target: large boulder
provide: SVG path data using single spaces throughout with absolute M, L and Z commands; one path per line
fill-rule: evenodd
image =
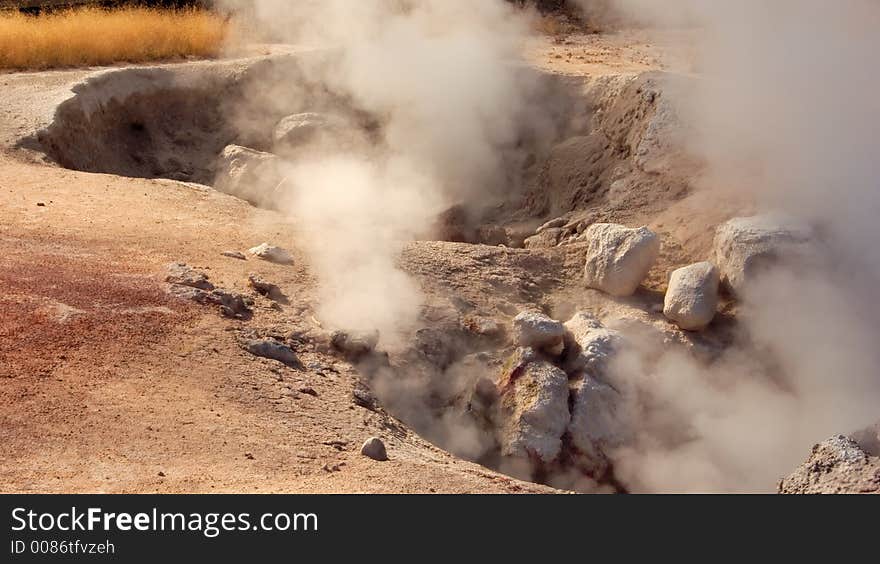
M 635 229 L 616 224 L 598 223 L 590 226 L 585 232 L 583 237 L 588 243 L 585 271 L 585 280 L 588 286 L 618 297 L 628 296 L 634 293 L 646 276 L 658 257 L 661 245 L 659 237 L 645 226 Z
M 741 293 L 749 281 L 767 268 L 780 263 L 799 263 L 813 254 L 811 229 L 791 218 L 777 215 L 760 215 L 732 219 L 717 228 L 714 243 L 714 261 L 719 267 L 722 282 L 734 293 Z
M 703 329 L 711 322 L 715 315 L 718 302 L 718 290 L 720 277 L 718 269 L 711 262 L 700 262 L 673 271 L 670 277 L 667 291 L 665 295 L 663 312 L 666 317 L 678 325 L 681 329 L 695 331 Z
M 214 187 L 218 190 L 245 200 L 257 206 L 271 208 L 278 206 L 280 196 L 280 188 L 283 178 L 279 168 L 280 160 L 275 155 L 236 145 L 229 145 L 221 152 L 218 161 Z
M 562 323 L 554 320 L 545 315 L 534 312 L 522 312 L 513 319 L 513 336 L 516 345 L 520 347 L 530 347 L 557 355 L 562 353 L 565 328 Z
M 562 437 L 569 423 L 570 415 L 568 407 L 569 387 L 567 374 L 549 362 L 532 359 L 529 354 L 518 351 L 517 358 L 510 371 L 504 374 L 499 385 L 501 400 L 498 416 L 498 435 L 502 455 L 526 459 L 538 459 L 544 463 L 552 462 L 559 454 L 562 448 Z
M 880 493 L 880 459 L 868 455 L 857 442 L 850 438 L 838 435 L 814 446 L 809 459 L 790 475 L 780 481 L 778 488 L 779 493 L 789 494 L 846 493 Z

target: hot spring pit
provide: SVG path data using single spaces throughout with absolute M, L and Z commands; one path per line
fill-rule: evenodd
M 581 276 L 571 270 L 582 254 L 581 236 L 588 225 L 604 220 L 644 216 L 686 193 L 686 186 L 669 162 L 678 153 L 666 134 L 675 121 L 662 96 L 663 76 L 652 73 L 598 81 L 541 76 L 533 96 L 555 99 L 554 110 L 543 123 L 524 125 L 517 142 L 500 148 L 507 173 L 502 185 L 478 202 L 462 201 L 438 216 L 430 237 L 403 252 L 403 268 L 411 275 L 427 274 L 445 264 L 446 273 L 471 279 L 479 292 L 468 299 L 448 294 L 458 282 L 449 277 L 429 293 L 455 309 L 428 320 L 412 337 L 412 347 L 392 355 L 359 352 L 351 361 L 362 375 L 360 403 L 375 407 L 373 400 L 432 442 L 460 456 L 521 478 L 566 488 L 622 491 L 608 458 L 577 430 L 592 416 L 583 411 L 614 391 L 583 388 L 575 383 L 583 344 L 555 335 L 552 347 L 538 346 L 534 351 L 511 335 L 511 319 L 537 302 L 554 302 L 554 292 L 565 293 L 561 279 Z M 279 59 L 172 67 L 132 68 L 102 72 L 77 85 L 36 138 L 49 156 L 66 168 L 144 178 L 161 178 L 206 184 L 262 207 L 272 208 L 283 180 L 277 166 L 279 159 L 297 159 L 297 144 L 321 136 L 323 150 L 382 142 L 382 119 L 351 106 L 350 101 L 308 81 L 300 59 Z M 528 397 L 534 393 L 538 402 L 554 404 L 565 421 L 529 414 Z M 530 388 L 536 382 L 554 382 L 551 391 Z M 536 430 L 520 426 L 532 416 Z

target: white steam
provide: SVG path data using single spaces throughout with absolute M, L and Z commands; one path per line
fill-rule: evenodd
M 780 269 L 757 282 L 745 298 L 739 317 L 744 334 L 738 345 L 707 369 L 686 356 L 643 347 L 626 355 L 617 370 L 620 385 L 630 391 L 627 418 L 636 429 L 637 443 L 616 454 L 619 476 L 634 489 L 651 491 L 768 490 L 807 455 L 810 445 L 834 434 L 853 432 L 880 419 L 880 313 L 875 290 L 880 276 L 880 147 L 874 130 L 880 121 L 880 77 L 876 55 L 880 50 L 880 3 L 870 0 L 791 0 L 722 2 L 691 0 L 615 0 L 616 13 L 642 24 L 698 25 L 700 80 L 679 102 L 698 134 L 691 142 L 692 150 L 706 158 L 709 187 L 734 187 L 766 209 L 781 210 L 818 226 L 831 259 L 821 271 L 791 273 Z M 639 363 L 649 353 L 661 355 L 658 362 Z
M 503 161 L 505 150 L 515 146 L 524 115 L 532 112 L 526 96 L 529 89 L 516 65 L 520 41 L 527 28 L 521 15 L 501 0 L 474 2 L 466 0 L 316 0 L 291 3 L 277 0 L 255 0 L 252 12 L 260 24 L 287 42 L 312 45 L 334 50 L 326 63 L 305 65 L 306 76 L 380 122 L 379 138 L 350 148 L 345 155 L 299 157 L 286 164 L 291 200 L 284 205 L 303 227 L 306 237 L 302 243 L 309 252 L 320 282 L 320 317 L 329 325 L 341 329 L 379 330 L 384 340 L 409 329 L 416 321 L 421 297 L 414 283 L 394 265 L 402 242 L 427 232 L 434 218 L 447 207 L 464 202 L 475 205 L 506 188 Z

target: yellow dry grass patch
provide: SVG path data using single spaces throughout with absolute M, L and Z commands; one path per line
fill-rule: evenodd
M 228 23 L 219 15 L 201 10 L 165 10 L 136 7 L 114 9 L 84 8 L 33 16 L 23 15 L 17 12 L 0 12 L 0 69 L 42 69 L 58 67 L 104 65 L 120 62 L 140 62 L 189 57 L 211 57 L 219 55 L 228 30 Z

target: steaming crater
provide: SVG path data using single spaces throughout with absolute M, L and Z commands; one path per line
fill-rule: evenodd
M 279 121 L 293 115 L 325 114 L 356 125 L 359 145 L 382 141 L 375 136 L 383 118 L 369 115 L 343 96 L 332 93 L 321 82 L 310 79 L 310 68 L 323 65 L 333 53 L 318 51 L 313 53 L 267 57 L 244 60 L 116 69 L 99 72 L 72 87 L 69 97 L 57 105 L 51 121 L 34 136 L 40 148 L 63 168 L 141 178 L 165 178 L 211 185 L 225 191 L 224 187 L 216 183 L 218 169 L 222 171 L 221 152 L 231 144 L 262 152 L 280 152 L 272 133 Z M 500 192 L 517 193 L 533 185 L 551 144 L 563 131 L 570 133 L 588 129 L 595 100 L 584 96 L 584 83 L 526 68 L 517 68 L 515 73 L 532 75 L 527 80 L 537 85 L 533 97 L 553 100 L 555 108 L 542 130 L 521 130 L 516 145 L 504 149 L 507 180 Z M 475 225 L 455 225 L 457 231 L 438 234 L 438 238 L 476 242 Z M 465 192 L 487 192 L 488 187 L 479 190 L 466 187 Z M 281 151 L 283 157 L 297 157 Z M 475 222 L 468 213 L 467 223 Z M 459 223 L 463 217 L 453 217 Z
M 553 120 L 545 131 L 521 131 L 517 145 L 503 148 L 510 190 L 491 206 L 455 209 L 441 216 L 437 239 L 458 242 L 448 244 L 415 243 L 402 258 L 407 275 L 428 275 L 443 283 L 428 290 L 429 280 L 420 281 L 443 322 L 425 317 L 409 348 L 390 356 L 394 364 L 377 376 L 363 369 L 383 407 L 434 443 L 460 455 L 514 475 L 567 488 L 593 488 L 597 482 L 616 484 L 612 470 L 605 466 L 582 475 L 574 463 L 537 464 L 504 455 L 491 437 L 493 429 L 464 422 L 473 413 L 475 387 L 502 375 L 512 354 L 503 332 L 514 315 L 544 301 L 545 309 L 570 308 L 581 298 L 571 297 L 582 270 L 579 226 L 602 220 L 641 217 L 666 205 L 686 192 L 677 176 L 669 173 L 669 159 L 675 152 L 662 133 L 671 118 L 660 92 L 667 77 L 651 73 L 593 81 L 544 76 L 541 94 L 555 101 Z M 272 151 L 274 126 L 285 116 L 310 111 L 355 111 L 347 102 L 308 82 L 300 59 L 290 59 L 177 67 L 122 69 L 101 73 L 74 87 L 72 96 L 58 106 L 52 123 L 37 135 L 47 153 L 66 168 L 136 177 L 164 178 L 214 184 L 218 169 L 218 156 L 231 144 L 259 151 Z M 637 308 L 622 308 L 634 317 L 651 308 L 649 294 Z M 598 300 L 589 307 L 622 312 L 621 306 Z M 277 92 L 298 87 L 297 95 L 277 96 Z M 574 456 L 564 436 L 563 458 Z M 534 232 L 549 217 L 553 226 Z M 514 252 L 504 247 L 525 247 Z M 447 295 L 454 288 L 457 299 Z
M 311 97 L 305 96 L 295 103 L 292 97 L 272 96 L 273 90 L 285 86 L 280 82 L 299 75 L 299 61 L 291 56 L 266 59 L 109 70 L 92 76 L 75 86 L 70 97 L 58 105 L 52 122 L 37 134 L 38 141 L 47 154 L 66 168 L 144 178 L 165 178 L 211 184 L 214 179 L 217 157 L 227 145 L 234 143 L 266 150 L 271 142 L 271 129 L 277 120 L 300 109 L 299 103 L 307 103 Z M 310 88 L 303 79 L 298 86 L 305 92 Z

